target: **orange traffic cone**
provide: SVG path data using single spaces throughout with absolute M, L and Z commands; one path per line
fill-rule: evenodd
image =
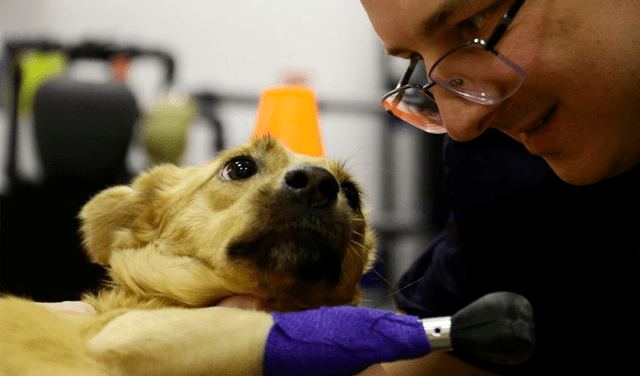
M 319 112 L 315 93 L 307 87 L 299 86 L 280 86 L 263 90 L 261 94 L 255 126 L 251 138 L 258 138 L 268 136 L 276 138 L 284 145 L 294 152 L 316 157 L 324 157 L 325 153 L 319 123 Z

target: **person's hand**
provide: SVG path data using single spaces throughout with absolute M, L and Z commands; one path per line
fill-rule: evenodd
M 218 307 L 227 307 L 247 309 L 262 310 L 266 310 L 266 306 L 263 300 L 253 296 L 247 295 L 235 295 L 224 299 L 215 305 Z
M 36 303 L 49 309 L 60 312 L 69 314 L 82 315 L 90 315 L 94 316 L 98 314 L 95 309 L 90 305 L 86 303 L 79 301 L 63 301 L 65 302 L 47 303 Z
M 383 364 L 376 364 L 366 369 L 357 375 L 358 376 L 386 376 L 388 375 L 382 365 Z

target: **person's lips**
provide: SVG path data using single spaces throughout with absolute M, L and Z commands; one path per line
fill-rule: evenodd
M 554 105 L 547 113 L 542 116 L 543 117 L 522 132 L 528 135 L 532 135 L 539 131 L 543 127 L 547 125 L 550 121 L 555 113 L 556 109 L 557 109 L 557 105 Z
M 531 124 L 527 126 L 519 132 L 521 141 L 531 153 L 538 155 L 542 155 L 549 152 L 556 147 L 560 133 L 558 128 L 555 124 L 554 120 L 557 116 L 557 103 Z

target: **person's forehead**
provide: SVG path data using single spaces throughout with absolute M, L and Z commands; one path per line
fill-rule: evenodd
M 406 48 L 402 44 L 413 38 L 428 38 L 437 32 L 454 16 L 463 8 L 476 0 L 361 0 L 364 7 L 376 31 L 382 40 L 389 55 L 398 55 Z

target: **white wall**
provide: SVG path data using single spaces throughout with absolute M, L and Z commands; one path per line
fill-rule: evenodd
M 0 5 L 0 39 L 44 37 L 71 44 L 93 39 L 165 49 L 173 54 L 177 61 L 177 83 L 189 90 L 211 90 L 224 94 L 258 96 L 261 89 L 278 83 L 283 70 L 288 68 L 308 70 L 311 75 L 311 84 L 316 90 L 321 101 L 345 100 L 375 109 L 383 90 L 380 68 L 381 47 L 358 0 L 334 0 L 312 1 L 288 0 L 179 1 L 157 0 L 66 1 L 52 0 L 1 0 Z M 330 105 L 321 115 L 326 147 L 329 156 L 347 160 L 367 188 L 370 200 L 375 202 L 381 190 L 376 169 L 379 164 L 379 118 L 375 113 L 353 112 L 332 112 Z M 227 129 L 229 145 L 239 144 L 249 136 L 255 117 L 255 106 L 229 103 L 221 106 L 220 115 Z M 153 84 L 161 71 L 151 63 L 142 63 L 133 71 L 132 84 L 136 87 L 143 106 L 149 105 L 157 88 Z
M 70 42 L 80 41 L 86 38 L 107 38 L 112 41 L 124 43 L 133 42 L 165 47 L 176 55 L 180 63 L 178 79 L 190 87 L 203 85 L 244 92 L 256 92 L 263 87 L 274 83 L 281 68 L 287 66 L 310 68 L 315 71 L 317 88 L 320 93 L 348 95 L 359 92 L 354 88 L 343 83 L 360 83 L 367 89 L 378 89 L 377 57 L 381 49 L 358 0 L 325 0 L 317 2 L 294 0 L 172 1 L 113 0 L 109 1 L 3 0 L 0 6 L 4 36 L 48 36 Z

